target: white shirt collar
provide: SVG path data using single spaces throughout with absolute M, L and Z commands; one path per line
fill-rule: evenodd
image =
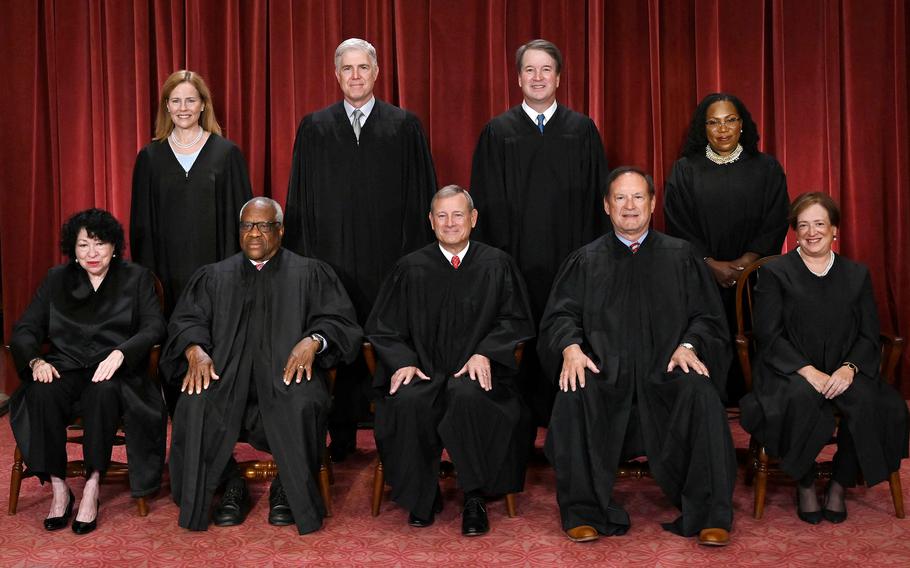
M 555 101 L 542 113 L 540 113 L 529 106 L 526 101 L 523 100 L 521 105 L 526 114 L 530 117 L 536 126 L 537 122 L 537 118 L 538 114 L 544 114 L 544 124 L 546 125 L 552 117 L 557 108 L 557 102 Z
M 248 258 L 247 260 L 254 266 L 258 266 L 260 264 L 264 265 L 265 264 L 271 260 L 271 258 L 265 260 L 259 261 L 253 260 Z
M 376 102 L 375 95 L 366 103 L 362 105 L 359 109 L 362 113 L 361 125 L 363 125 L 366 121 L 374 107 Z M 356 108 L 346 100 L 343 100 L 343 104 L 345 109 L 346 115 L 351 123 L 353 123 L 353 113 Z
M 617 233 L 614 232 L 615 236 L 624 244 L 628 247 L 634 242 L 625 238 Z M 638 244 L 643 244 L 643 243 L 648 235 L 649 230 L 648 228 L 637 240 Z
M 445 257 L 447 261 L 451 264 L 452 257 L 456 255 L 449 252 L 439 243 L 439 247 L 442 253 Z M 457 253 L 460 260 L 463 260 L 466 253 L 470 245 L 470 240 L 463 249 Z

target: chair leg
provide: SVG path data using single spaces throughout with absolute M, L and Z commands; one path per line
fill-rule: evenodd
M 514 493 L 506 494 L 505 499 L 506 507 L 509 518 L 514 518 L 517 516 L 516 507 L 516 497 Z
M 379 515 L 381 505 L 383 496 L 384 486 L 384 475 L 383 466 L 381 460 L 377 459 L 376 465 L 374 471 L 371 513 L 374 518 Z
M 149 514 L 149 509 L 147 501 L 145 497 L 138 497 L 137 500 L 137 505 L 138 513 L 140 517 L 145 517 Z
M 319 476 L 319 485 L 326 510 L 326 517 L 330 517 L 333 515 L 331 494 L 330 487 L 330 478 L 329 467 L 326 462 L 327 452 L 324 456 L 323 462 L 320 467 Z
M 896 517 L 901 519 L 905 518 L 901 480 L 899 471 L 895 471 L 890 474 L 889 479 L 889 483 Z
M 755 457 L 756 459 L 758 449 L 754 438 L 750 440 L 750 446 L 748 451 L 748 455 L 745 461 L 745 473 L 744 477 L 745 485 L 752 486 L 755 474 Z
M 8 515 L 15 515 L 17 511 L 18 500 L 21 486 L 23 471 L 23 458 L 21 452 L 17 444 L 14 451 L 14 460 L 11 471 L 8 510 Z
M 767 485 L 768 473 L 768 456 L 763 446 L 758 449 L 758 458 L 756 466 L 756 472 L 754 484 L 754 506 L 753 517 L 757 520 L 762 518 L 764 509 Z

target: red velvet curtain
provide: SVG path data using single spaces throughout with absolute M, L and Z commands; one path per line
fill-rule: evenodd
M 910 335 L 910 156 L 908 149 L 908 68 L 910 13 L 904 0 L 663 0 L 327 0 L 322 2 L 283 0 L 0 0 L 0 100 L 4 101 L 0 119 L 0 249 L 6 335 L 48 268 L 61 260 L 56 244 L 61 222 L 69 214 L 90 206 L 106 207 L 125 223 L 129 218 L 131 170 L 136 151 L 150 139 L 158 88 L 170 71 L 186 67 L 207 78 L 225 135 L 239 144 L 248 160 L 254 191 L 284 201 L 294 134 L 301 117 L 340 98 L 331 62 L 335 46 L 348 36 L 364 37 L 376 45 L 381 59 L 377 95 L 418 113 L 428 133 L 440 183 L 468 184 L 473 146 L 485 121 L 520 101 L 512 55 L 519 44 L 538 36 L 557 42 L 566 58 L 558 100 L 593 117 L 601 130 L 610 164 L 633 163 L 653 171 L 659 187 L 679 152 L 690 115 L 699 98 L 717 89 L 736 93 L 747 103 L 760 128 L 763 149 L 777 156 L 787 172 L 791 194 L 820 189 L 833 195 L 843 205 L 840 251 L 871 266 L 883 329 Z

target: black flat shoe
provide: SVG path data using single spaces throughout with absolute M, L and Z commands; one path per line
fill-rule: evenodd
M 485 505 L 485 501 L 483 497 L 472 496 L 466 499 L 463 513 L 462 526 L 462 534 L 465 536 L 479 536 L 489 532 L 489 523 Z
M 269 503 L 270 507 L 269 511 L 268 520 L 269 524 L 276 526 L 284 526 L 294 524 L 294 517 L 285 492 L 281 483 L 280 478 L 276 477 L 271 485 L 269 496 Z
M 797 514 L 799 519 L 809 524 L 816 525 L 822 521 L 823 516 L 823 512 L 820 510 L 809 512 L 802 511 L 800 507 L 799 492 L 801 487 L 797 486 L 796 493 Z
M 69 520 L 72 515 L 75 499 L 73 492 L 69 489 L 69 499 L 64 514 L 61 516 L 53 517 L 49 517 L 44 520 L 44 528 L 49 531 L 55 531 L 64 528 L 69 524 Z
M 82 535 L 87 534 L 93 531 L 97 528 L 97 521 L 100 514 L 100 500 L 96 502 L 96 516 L 92 521 L 86 522 L 82 522 L 75 519 L 72 524 L 72 529 L 75 534 Z
M 443 508 L 443 503 L 441 493 L 441 491 L 437 485 L 437 491 L 434 500 L 433 508 L 428 519 L 424 519 L 417 516 L 413 513 L 409 513 L 408 522 L 409 525 L 417 528 L 424 528 L 432 525 L 435 520 L 435 515 L 442 512 Z
M 245 481 L 241 478 L 236 478 L 229 481 L 222 496 L 220 503 L 213 515 L 213 521 L 216 526 L 235 526 L 243 523 L 250 508 L 250 498 Z

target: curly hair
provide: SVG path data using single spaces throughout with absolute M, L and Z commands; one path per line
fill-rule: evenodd
M 691 120 L 683 150 L 681 155 L 690 157 L 703 154 L 708 143 L 706 131 L 707 110 L 713 103 L 721 101 L 728 101 L 734 105 L 743 123 L 743 130 L 739 142 L 745 151 L 751 154 L 757 154 L 759 138 L 757 127 L 748 110 L 742 101 L 735 96 L 727 93 L 720 92 L 707 95 L 697 106 Z
M 62 226 L 60 244 L 61 252 L 72 260 L 76 259 L 75 249 L 77 238 L 81 229 L 85 229 L 89 237 L 113 245 L 113 254 L 117 257 L 122 257 L 122 252 L 124 245 L 124 233 L 122 225 L 112 214 L 105 210 L 96 208 L 91 208 L 72 215 Z

